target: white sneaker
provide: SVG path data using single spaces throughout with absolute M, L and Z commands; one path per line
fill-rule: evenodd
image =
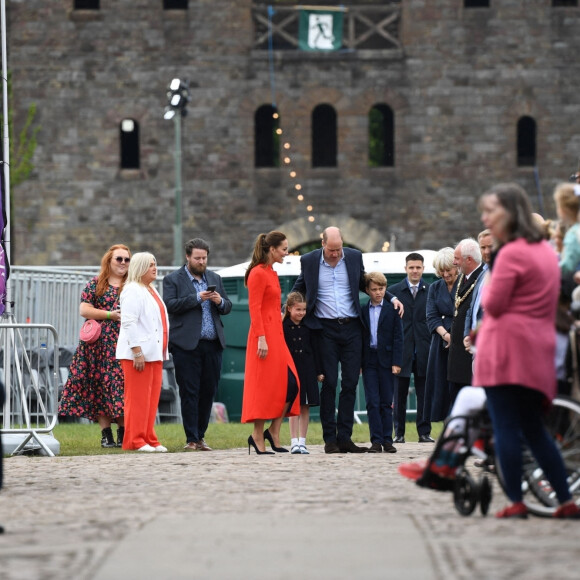
M 162 445 L 157 445 L 159 446 L 154 447 L 154 451 L 156 452 L 165 453 L 168 451 L 166 447 Z
M 301 454 L 302 452 L 300 446 L 297 444 L 296 444 L 291 447 L 291 454 Z
M 155 448 L 149 445 L 150 444 L 146 444 L 140 448 L 137 449 L 137 451 L 142 452 L 155 452 Z
M 308 451 L 306 446 L 304 445 L 300 445 L 299 447 L 300 451 L 298 451 L 302 454 L 309 454 L 309 451 Z

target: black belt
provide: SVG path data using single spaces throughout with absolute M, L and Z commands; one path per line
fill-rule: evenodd
M 340 325 L 344 325 L 349 323 L 352 321 L 358 320 L 358 318 L 346 317 L 342 317 L 344 318 L 328 319 L 322 319 L 330 322 L 334 322 Z

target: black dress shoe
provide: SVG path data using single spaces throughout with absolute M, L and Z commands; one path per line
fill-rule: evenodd
M 405 443 L 405 439 L 404 436 L 396 436 L 394 440 L 393 439 L 393 443 Z
M 382 445 L 385 453 L 396 453 L 397 451 L 397 449 L 390 443 L 386 443 Z
M 365 453 L 369 451 L 369 449 L 365 447 L 361 447 L 354 444 L 353 440 L 343 441 L 338 443 L 338 446 L 341 452 L 352 453 Z
M 420 435 L 418 441 L 420 443 L 433 443 L 436 441 L 429 435 Z
M 325 453 L 330 454 L 341 453 L 341 451 L 336 442 L 328 442 L 330 443 L 325 443 L 324 449 Z
M 368 450 L 369 453 L 382 453 L 382 448 L 381 444 L 377 443 L 372 443 L 371 447 Z

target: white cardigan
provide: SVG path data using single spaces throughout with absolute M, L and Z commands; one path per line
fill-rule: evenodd
M 147 362 L 164 360 L 168 359 L 167 349 L 163 352 L 163 324 L 159 307 L 155 299 L 144 285 L 134 282 L 125 285 L 120 295 L 121 325 L 116 351 L 116 358 L 133 360 L 134 354 L 130 348 L 140 346 Z M 168 316 L 163 300 L 159 297 L 163 308 L 168 330 L 169 328 Z M 154 292 L 159 296 L 157 291 L 151 286 Z

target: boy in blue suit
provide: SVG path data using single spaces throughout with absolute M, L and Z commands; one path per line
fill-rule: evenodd
M 403 329 L 401 320 L 391 303 L 384 300 L 387 284 L 385 276 L 379 272 L 372 272 L 365 275 L 366 291 L 370 298 L 369 303 L 362 308 L 362 319 L 365 330 L 363 344 L 362 362 L 363 378 L 371 443 L 369 451 L 375 453 L 382 452 L 395 453 L 396 449 L 393 445 L 393 418 L 394 374 L 400 374 L 403 356 Z

